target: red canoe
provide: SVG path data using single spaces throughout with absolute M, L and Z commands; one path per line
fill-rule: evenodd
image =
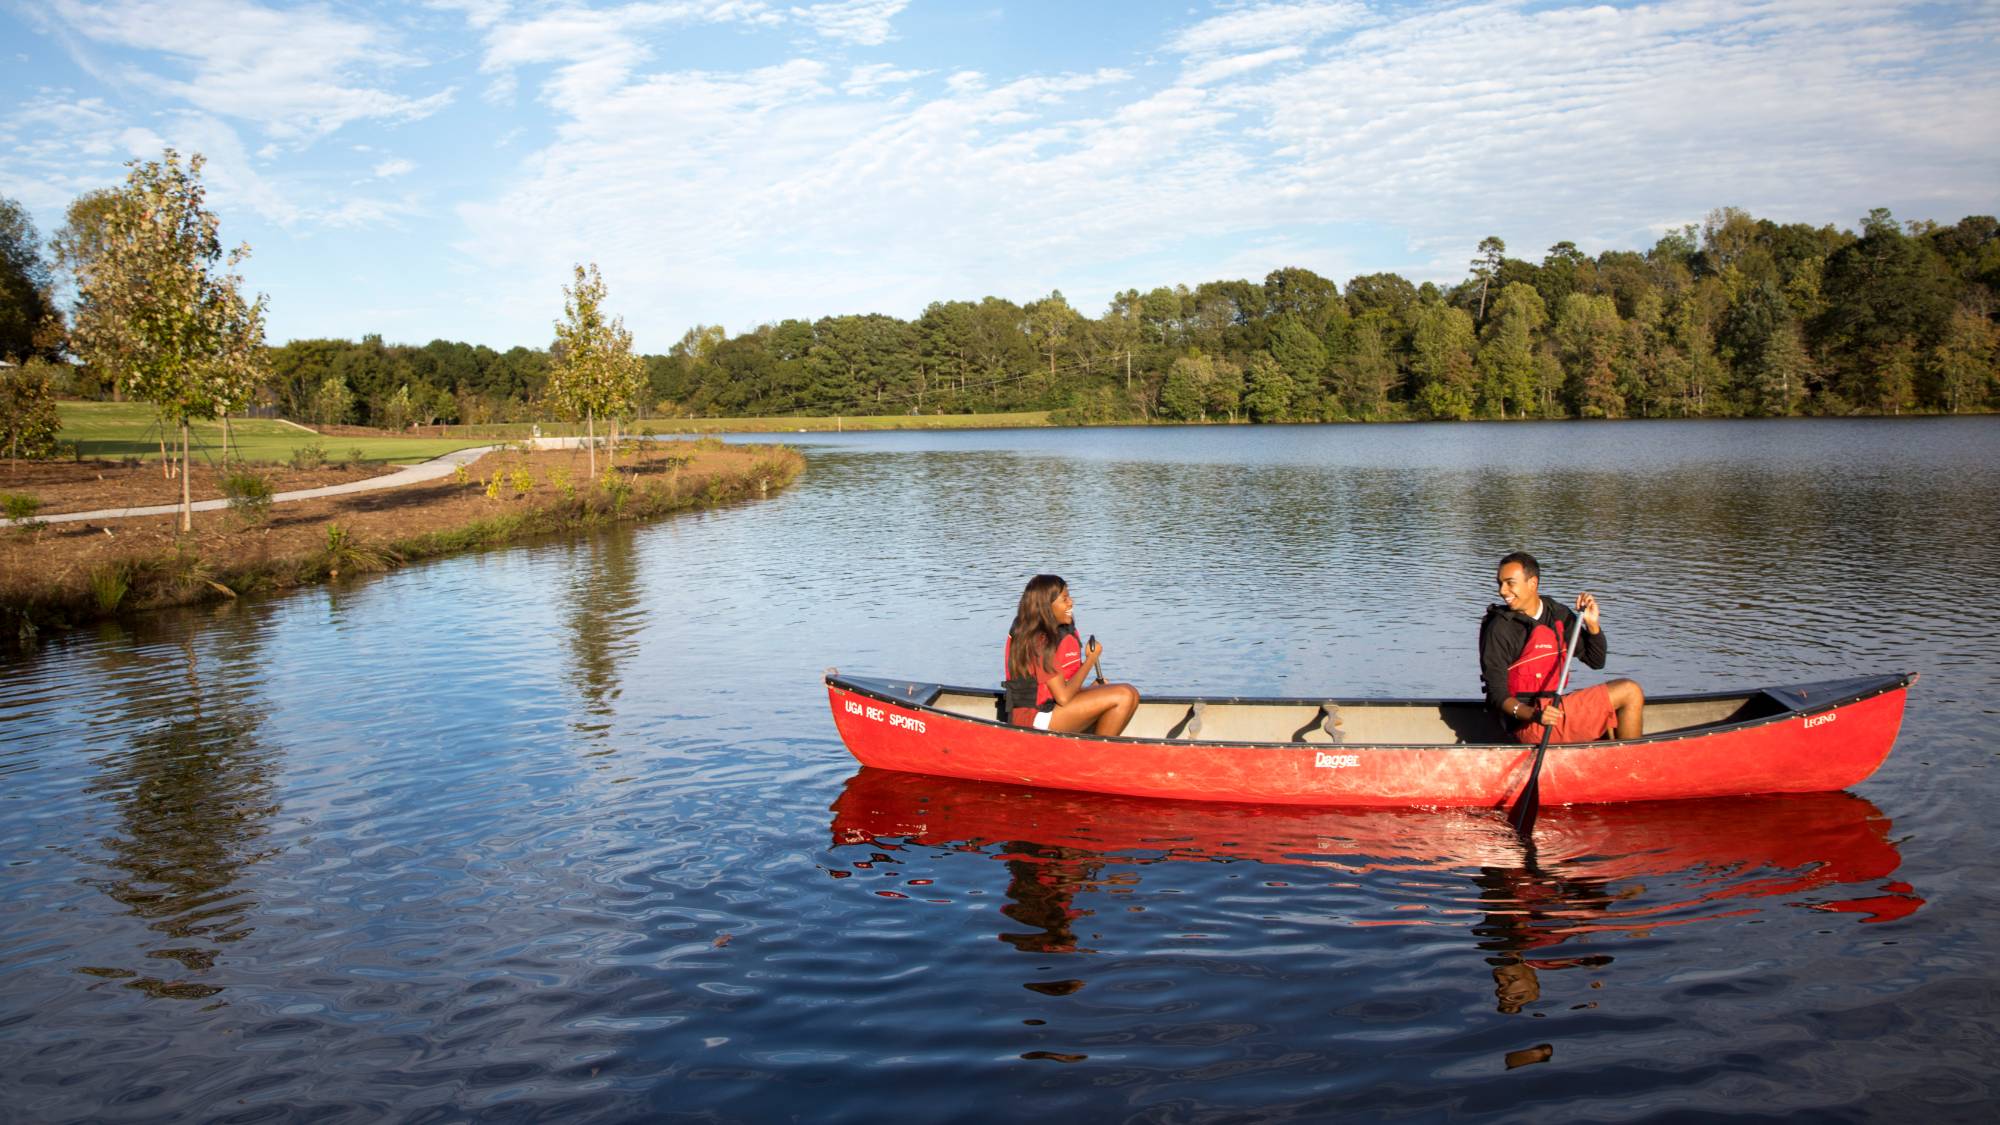
M 825 680 L 834 721 L 847 748 L 864 765 L 899 771 L 1145 797 L 1334 806 L 1506 806 L 1524 785 L 1535 748 L 1504 740 L 1483 701 L 1255 699 L 1178 697 L 1146 700 L 1123 737 L 1051 733 L 997 722 L 998 691 L 830 673 Z M 1542 805 L 1557 805 L 1840 790 L 1867 778 L 1887 756 L 1896 738 L 1913 672 L 1734 693 L 1660 697 L 1648 700 L 1644 738 L 1549 747 L 1539 781 Z

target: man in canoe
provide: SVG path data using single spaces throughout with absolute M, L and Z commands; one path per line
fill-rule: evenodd
M 1608 651 L 1597 602 L 1590 593 L 1578 594 L 1575 611 L 1539 595 L 1539 563 L 1526 552 L 1513 552 L 1501 559 L 1496 580 L 1503 605 L 1490 605 L 1480 629 L 1481 674 L 1487 700 L 1504 719 L 1518 742 L 1539 744 L 1546 725 L 1553 743 L 1591 742 L 1610 736 L 1623 740 L 1642 736 L 1644 693 L 1638 682 L 1623 678 L 1571 692 L 1557 700 L 1554 695 L 1570 642 L 1581 622 L 1577 654 L 1590 668 L 1603 669 Z
M 1115 736 L 1123 732 L 1136 711 L 1140 694 L 1129 684 L 1106 684 L 1084 687 L 1103 650 L 1093 637 L 1087 647 L 1079 641 L 1074 623 L 1074 603 L 1065 582 L 1059 576 L 1044 574 L 1032 577 L 1021 596 L 1004 652 L 1006 706 L 1013 724 L 1073 734 L 1087 729 L 1100 736 Z

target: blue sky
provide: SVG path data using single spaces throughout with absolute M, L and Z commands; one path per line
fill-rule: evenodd
M 315 335 L 546 346 L 572 264 L 596 261 L 641 351 L 663 351 L 697 322 L 742 331 L 764 321 L 857 311 L 913 317 L 931 300 L 999 295 L 1025 302 L 1057 289 L 1091 316 L 1119 289 L 1251 276 L 1295 264 L 1337 279 L 1388 269 L 1418 280 L 1456 281 L 1485 234 L 1532 260 L 1559 238 L 1595 250 L 1648 247 L 1658 234 L 1728 204 L 1774 219 L 1851 226 L 1872 206 L 1947 223 L 2000 206 L 2000 0 L 1690 0 L 1647 4 L 1272 2 L 1203 3 L 700 0 L 592 4 L 514 0 L 287 4 L 254 0 L 0 0 L 0 194 L 25 203 L 47 236 L 77 193 L 118 182 L 125 159 L 199 150 L 226 241 L 251 243 L 246 280 L 269 297 L 272 342 Z

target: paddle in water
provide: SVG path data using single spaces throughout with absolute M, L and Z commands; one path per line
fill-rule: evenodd
M 1529 777 L 1508 817 L 1510 823 L 1521 836 L 1528 839 L 1532 847 L 1532 831 L 1538 814 L 1539 796 L 1539 775 L 1552 732 L 1552 727 L 1544 721 L 1542 735 L 1535 752 Z M 1585 630 L 1583 620 L 1579 616 L 1573 619 L 1574 627 L 1566 649 L 1558 682 L 1550 702 L 1558 705 L 1566 687 L 1572 658 Z

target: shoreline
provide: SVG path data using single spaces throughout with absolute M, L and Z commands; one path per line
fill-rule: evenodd
M 27 648 L 41 636 L 136 613 L 232 600 L 245 595 L 287 591 L 439 557 L 605 526 L 646 521 L 769 495 L 793 482 L 806 466 L 802 454 L 780 445 L 729 445 L 713 437 L 693 442 L 656 442 L 607 468 L 603 453 L 595 479 L 581 450 L 493 453 L 447 477 L 382 490 L 293 501 L 257 512 L 227 509 L 196 512 L 192 533 L 178 533 L 179 514 L 32 524 L 0 532 L 0 652 Z

